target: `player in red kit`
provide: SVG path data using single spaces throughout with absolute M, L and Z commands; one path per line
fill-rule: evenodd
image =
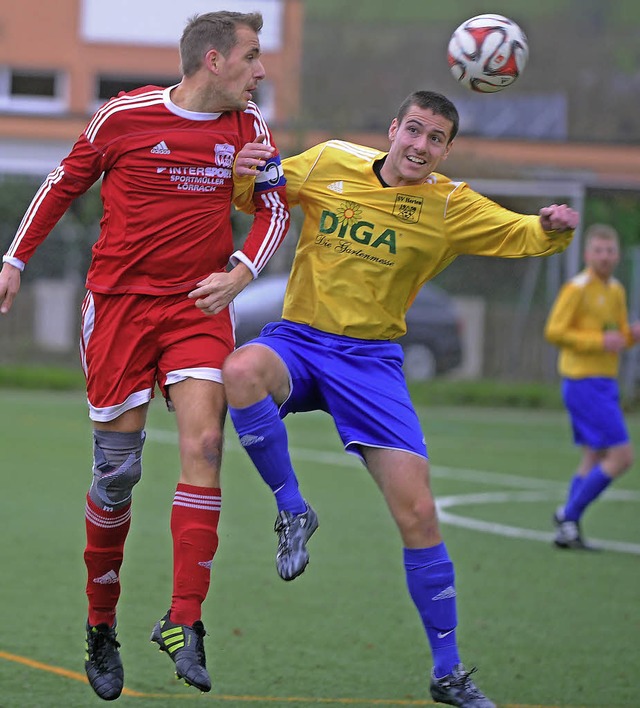
M 258 36 L 263 24 L 260 13 L 212 12 L 189 19 L 179 44 L 183 76 L 179 84 L 167 88 L 148 86 L 115 97 L 97 111 L 67 157 L 48 175 L 31 203 L 5 256 L 0 278 L 0 312 L 7 313 L 20 287 L 20 272 L 72 202 L 102 176 L 103 218 L 86 281 L 87 293 L 82 306 L 81 354 L 94 439 L 93 480 L 86 499 L 86 559 L 88 605 L 86 671 L 91 685 L 99 697 L 111 701 L 121 695 L 124 679 L 116 632 L 116 607 L 120 592 L 120 572 L 125 541 L 130 526 L 132 490 L 140 478 L 146 414 L 156 383 L 176 416 L 181 468 L 171 513 L 174 560 L 172 601 L 168 613 L 155 625 L 151 638 L 173 659 L 177 676 L 205 692 L 212 688 L 205 661 L 201 608 L 209 588 L 211 564 L 218 545 L 217 528 L 221 505 L 220 474 L 223 423 L 226 410 L 221 375 L 222 362 L 235 346 L 230 302 L 264 267 L 287 233 L 289 217 L 279 156 L 260 110 L 250 99 L 264 73 Z M 255 219 L 241 249 L 234 252 L 230 217 L 235 175 L 255 174 Z M 257 144 L 264 160 L 235 160 L 244 145 Z

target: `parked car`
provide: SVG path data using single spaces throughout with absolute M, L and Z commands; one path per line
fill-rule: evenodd
M 398 340 L 403 347 L 405 359 L 404 368 L 406 377 L 411 380 L 425 380 L 452 370 L 462 362 L 462 351 L 460 322 L 453 300 L 446 292 L 428 282 L 419 292 L 407 315 L 407 334 Z M 241 344 L 258 335 L 265 323 L 280 320 L 288 275 L 264 275 L 252 283 L 234 299 L 237 344 Z

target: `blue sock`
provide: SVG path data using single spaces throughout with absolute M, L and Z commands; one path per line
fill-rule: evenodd
M 241 443 L 266 484 L 270 487 L 275 496 L 278 511 L 285 510 L 295 514 L 302 513 L 306 510 L 306 503 L 299 490 L 297 478 L 293 469 L 288 449 L 288 439 L 286 427 L 279 415 L 277 406 L 270 396 L 244 409 L 229 407 L 229 413 Z
M 431 647 L 435 676 L 440 678 L 451 673 L 454 666 L 460 662 L 455 630 L 457 623 L 456 598 L 454 570 L 444 542 L 434 547 L 415 549 L 404 548 L 404 563 L 407 583 L 410 595 L 419 613 Z
M 582 487 L 585 477 L 576 473 L 572 478 L 569 483 L 566 496 L 565 504 L 561 507 L 562 511 L 562 518 L 564 518 L 564 511 L 566 507 L 576 496 Z
M 569 485 L 565 506 L 569 504 L 577 495 L 582 487 L 585 477 L 576 473 L 572 478 Z
M 577 493 L 569 501 L 565 507 L 564 516 L 565 520 L 579 521 L 587 506 L 591 503 L 608 487 L 612 480 L 602 469 L 598 463 L 590 471 L 584 479 Z

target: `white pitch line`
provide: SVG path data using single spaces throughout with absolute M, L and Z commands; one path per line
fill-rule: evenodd
M 449 513 L 445 509 L 457 506 L 499 503 L 555 501 L 555 496 L 541 492 L 496 492 L 459 495 L 453 495 L 441 498 L 436 501 L 439 519 L 443 523 L 482 532 L 513 538 L 521 538 L 548 543 L 552 543 L 554 537 L 553 533 L 533 530 L 470 518 Z M 590 540 L 594 546 L 600 549 L 640 555 L 640 544 L 612 541 L 594 538 Z M 610 494 L 609 500 L 613 499 Z
M 525 539 L 548 543 L 553 542 L 553 533 L 539 531 L 479 520 L 451 513 L 445 510 L 454 506 L 519 502 L 557 502 L 563 498 L 566 487 L 565 482 L 468 469 L 439 466 L 432 466 L 431 475 L 437 478 L 462 480 L 481 484 L 539 491 L 517 492 L 513 491 L 451 495 L 437 499 L 439 519 L 442 523 L 500 536 Z M 292 447 L 289 453 L 295 458 L 334 466 L 353 467 L 363 464 L 355 457 L 343 452 L 339 453 Z M 593 539 L 593 544 L 603 549 L 640 555 L 640 544 Z M 147 431 L 147 440 L 163 444 L 178 445 L 177 432 L 151 429 Z M 602 496 L 601 500 L 640 501 L 640 493 L 629 490 L 619 490 L 610 488 Z M 231 452 L 241 452 L 241 447 L 235 438 L 229 436 L 225 441 L 225 448 Z
M 546 490 L 556 490 L 562 494 L 566 491 L 567 482 L 520 476 L 471 469 L 457 468 L 436 465 L 431 467 L 431 474 L 434 478 L 454 479 L 496 486 Z M 341 452 L 331 452 L 302 448 L 290 447 L 291 456 L 301 460 L 306 460 L 334 466 L 351 467 L 361 467 L 362 463 L 355 456 Z M 150 429 L 147 433 L 147 440 L 163 444 L 178 445 L 177 433 L 173 431 Z M 630 490 L 609 489 L 603 496 L 607 496 L 611 499 L 640 501 L 640 493 Z M 236 439 L 232 437 L 225 440 L 225 450 L 236 453 L 242 450 Z

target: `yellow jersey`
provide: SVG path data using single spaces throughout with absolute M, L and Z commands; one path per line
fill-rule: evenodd
M 393 340 L 406 333 L 405 315 L 420 288 L 461 254 L 514 258 L 546 255 L 565 250 L 574 232 L 548 233 L 541 228 L 538 215 L 522 215 L 509 211 L 465 185 L 433 172 L 422 185 L 385 188 L 373 170 L 374 162 L 386 156 L 385 152 L 338 140 L 331 140 L 283 161 L 287 198 L 291 206 L 300 205 L 305 214 L 284 301 L 283 318 L 331 333 L 364 339 Z
M 615 278 L 604 281 L 587 268 L 564 284 L 559 293 L 551 310 L 545 326 L 545 337 L 551 343 L 559 347 L 558 370 L 561 375 L 568 378 L 601 377 L 618 377 L 620 354 L 604 350 L 604 332 L 613 329 L 619 330 L 626 338 L 629 346 L 633 343 L 628 321 L 626 293 L 623 285 Z

